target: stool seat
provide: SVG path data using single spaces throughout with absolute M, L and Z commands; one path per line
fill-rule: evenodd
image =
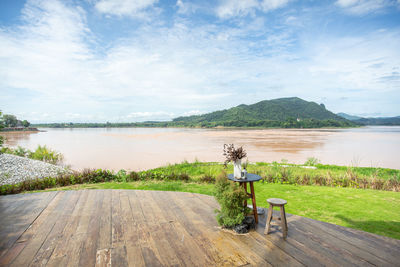
M 287 201 L 283 199 L 275 198 L 269 198 L 271 199 L 267 199 L 267 201 L 268 203 L 273 205 L 276 206 L 281 206 L 287 204 Z
M 277 219 L 281 221 L 281 226 L 282 230 L 283 238 L 286 239 L 288 230 L 286 216 L 285 209 L 284 205 L 287 204 L 287 201 L 283 199 L 275 198 L 271 198 L 266 200 L 269 204 L 268 214 L 267 218 L 266 227 L 264 233 L 265 234 L 269 234 L 270 229 L 271 225 L 271 221 Z M 272 216 L 273 212 L 273 207 L 276 206 L 280 208 L 280 217 L 276 218 Z

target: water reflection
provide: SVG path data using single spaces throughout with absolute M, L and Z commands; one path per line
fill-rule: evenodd
M 4 137 L 5 139 L 5 144 L 6 144 L 13 147 L 18 145 L 20 141 L 25 142 L 29 142 L 30 137 L 33 135 L 39 133 L 37 132 L 30 132 L 26 131 L 28 132 L 1 132 L 0 135 Z

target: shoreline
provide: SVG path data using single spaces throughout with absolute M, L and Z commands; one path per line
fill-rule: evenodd
M 11 127 L 7 128 L 4 128 L 0 129 L 0 133 L 3 132 L 12 132 L 10 133 L 15 132 L 40 132 L 40 130 L 38 128 L 34 127 L 18 128 L 20 127 Z
M 124 126 L 102 127 L 92 127 L 88 126 L 76 127 L 59 127 L 43 126 L 39 125 L 36 129 L 40 128 L 57 129 L 102 129 L 121 128 L 132 129 L 136 128 L 151 129 L 201 129 L 224 130 L 266 130 L 270 129 L 279 130 L 301 130 L 326 129 L 330 130 L 335 129 L 355 129 L 367 127 L 375 125 L 366 125 L 346 127 L 330 127 L 300 128 L 290 127 L 292 128 L 272 127 L 230 127 L 226 126 L 206 127 L 187 127 L 181 126 L 183 127 L 175 126 Z M 396 125 L 380 125 L 377 127 L 399 127 Z M 37 130 L 40 131 L 42 130 Z

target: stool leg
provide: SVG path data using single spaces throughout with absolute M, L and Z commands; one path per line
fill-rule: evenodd
M 266 227 L 264 233 L 264 234 L 268 234 L 270 229 L 270 225 L 272 218 L 273 206 L 270 204 L 268 211 L 268 214 L 266 223 Z
M 286 215 L 285 208 L 283 205 L 284 216 L 285 222 L 286 230 L 288 230 L 287 223 Z
M 281 223 L 283 238 L 286 239 L 287 235 L 287 225 L 285 211 L 284 206 L 280 206 Z

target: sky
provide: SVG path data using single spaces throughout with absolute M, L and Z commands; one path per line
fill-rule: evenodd
M 400 116 L 400 0 L 201 0 L 197 1 L 179 0 L 0 0 L 0 110 L 31 122 L 129 122 L 155 120 L 169 120 L 175 117 L 205 113 L 228 108 L 241 104 L 252 104 L 263 100 L 296 96 L 306 100 L 324 104 L 328 110 L 367 117 Z

